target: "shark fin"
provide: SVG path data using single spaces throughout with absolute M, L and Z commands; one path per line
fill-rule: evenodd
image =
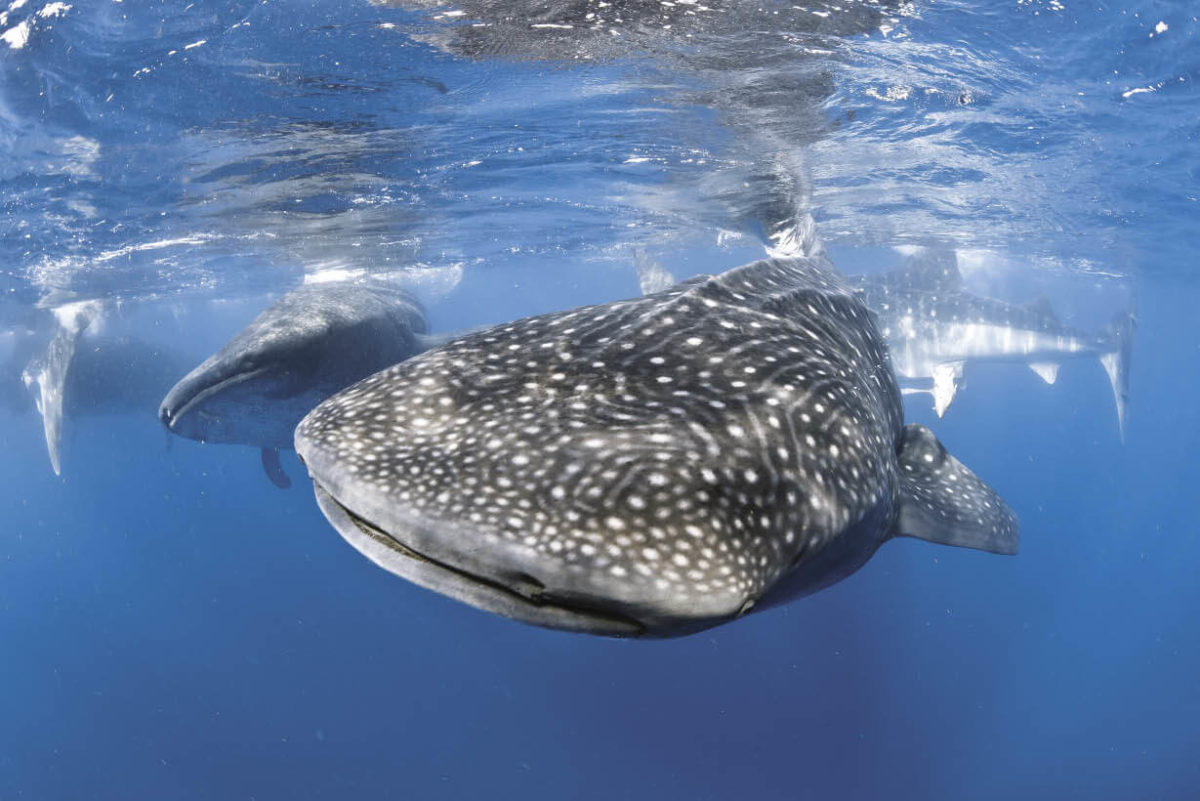
M 933 370 L 933 396 L 935 410 L 939 418 L 943 416 L 956 394 L 958 379 L 962 377 L 963 362 L 949 362 L 936 365 Z
M 676 283 L 675 277 L 658 263 L 647 256 L 640 248 L 634 255 L 634 264 L 641 293 L 647 295 L 665 290 Z
M 947 545 L 971 548 L 1007 555 L 1017 554 L 1019 546 L 1019 526 L 1016 516 L 995 491 L 947 452 L 930 430 L 918 424 L 910 424 L 903 429 L 899 450 L 900 476 L 897 519 L 892 535 L 912 537 Z
M 1052 385 L 1056 382 L 1060 365 L 1052 362 L 1034 362 L 1029 364 L 1030 369 L 1046 383 Z
M 1109 335 L 1113 349 L 1100 355 L 1100 360 L 1109 378 L 1113 392 L 1118 416 L 1119 434 L 1124 443 L 1129 389 L 1129 370 L 1136 319 L 1132 312 L 1121 312 L 1109 326 Z
M 950 290 L 960 290 L 962 286 L 962 278 L 957 263 L 956 253 L 953 249 L 923 248 L 908 257 L 895 274 L 897 279 L 901 279 L 905 285 L 914 288 L 945 291 Z
M 273 448 L 261 448 L 261 460 L 262 466 L 269 480 L 279 489 L 288 489 L 291 485 L 291 480 L 284 471 L 280 462 L 278 449 Z
M 1044 294 L 1036 297 L 1022 304 L 1021 307 L 1027 311 L 1054 323 L 1056 325 L 1060 323 L 1049 298 Z

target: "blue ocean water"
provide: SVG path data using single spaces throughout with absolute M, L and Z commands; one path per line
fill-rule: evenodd
M 1200 334 L 1195 325 L 1200 112 L 1197 12 L 1188 3 L 954 2 L 820 5 L 709 3 L 693 23 L 686 4 L 617 3 L 619 24 L 600 5 L 494 4 L 331 2 L 15 2 L 0 12 L 0 258 L 0 765 L 0 799 L 420 798 L 1193 799 L 1200 793 L 1197 471 Z M 908 540 L 887 543 L 860 573 L 814 596 L 679 640 L 626 642 L 541 630 L 492 616 L 401 582 L 349 549 L 319 514 L 293 455 L 283 460 L 296 486 L 280 492 L 264 478 L 254 449 L 171 440 L 154 416 L 165 364 L 185 372 L 280 294 L 306 278 L 386 273 L 417 288 L 435 330 L 448 331 L 638 294 L 637 264 L 654 263 L 678 277 L 730 268 L 780 245 L 780 220 L 811 219 L 837 266 L 851 273 L 888 269 L 912 246 L 953 249 L 972 289 L 1019 302 L 1046 293 L 1064 321 L 1096 329 L 1118 308 L 1137 307 L 1128 432 L 1122 444 L 1107 380 L 1095 359 L 1067 361 L 1052 387 L 1018 364 L 971 364 L 958 397 L 940 420 L 919 394 L 905 408 L 1006 499 L 1022 520 L 1022 552 L 1013 559 Z M 51 470 L 41 423 L 20 373 L 69 308 L 100 310 L 80 340 L 81 358 L 115 341 L 152 347 L 122 366 L 117 387 L 93 375 L 68 403 L 60 477 Z M 547 7 L 600 15 L 607 28 L 530 22 Z

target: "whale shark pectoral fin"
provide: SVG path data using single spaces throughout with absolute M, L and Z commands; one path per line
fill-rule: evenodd
M 1019 546 L 1019 526 L 1016 516 L 995 491 L 947 452 L 930 430 L 918 424 L 909 424 L 903 431 L 899 453 L 900 485 L 897 520 L 893 535 L 917 538 L 946 545 L 971 548 L 1009 555 L 1017 553 Z
M 1029 364 L 1030 369 L 1043 380 L 1046 384 L 1053 385 L 1057 379 L 1060 365 L 1052 362 L 1034 362 Z
M 943 416 L 956 394 L 958 379 L 962 377 L 963 367 L 963 362 L 950 362 L 936 365 L 933 370 L 933 395 L 935 410 L 939 418 Z
M 280 462 L 278 449 L 273 448 L 261 448 L 261 461 L 264 471 L 271 482 L 280 489 L 287 489 L 291 487 L 291 480 L 284 471 Z

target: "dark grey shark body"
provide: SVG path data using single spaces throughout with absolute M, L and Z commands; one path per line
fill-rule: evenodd
M 765 260 L 636 299 L 525 319 L 462 338 L 371 377 L 319 405 L 297 428 L 296 449 L 310 471 L 319 505 L 338 531 L 371 560 L 411 581 L 487 610 L 535 624 L 600 634 L 670 636 L 712 626 L 759 606 L 813 592 L 855 571 L 891 536 L 906 535 L 1011 554 L 1017 549 L 1017 521 L 995 493 L 944 451 L 926 428 L 903 425 L 899 391 L 873 318 L 836 274 L 819 260 Z
M 264 449 L 264 464 L 270 474 L 269 451 L 291 447 L 294 428 L 303 416 L 325 398 L 372 373 L 403 360 L 428 347 L 426 318 L 416 298 L 400 288 L 376 282 L 358 284 L 328 283 L 302 286 L 279 299 L 167 392 L 159 410 L 160 419 L 173 433 L 202 441 L 250 445 Z
M 863 302 L 876 313 L 882 334 L 888 342 L 893 364 L 908 392 L 931 392 L 939 417 L 952 401 L 966 363 L 988 361 L 1008 361 L 1026 364 L 1048 383 L 1055 382 L 1059 365 L 1064 359 L 1097 358 L 1105 368 L 1112 386 L 1122 435 L 1124 431 L 1128 393 L 1128 374 L 1134 319 L 1129 313 L 1120 314 L 1106 333 L 1090 333 L 1062 325 L 1044 298 L 1025 305 L 1017 305 L 965 292 L 953 251 L 929 251 L 912 256 L 901 269 L 885 274 L 859 277 L 853 280 Z

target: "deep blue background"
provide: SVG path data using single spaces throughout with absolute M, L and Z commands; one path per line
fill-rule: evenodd
M 1194 324 L 1195 286 L 1166 280 L 1143 284 L 1128 445 L 1118 443 L 1102 370 L 1092 361 L 1069 362 L 1053 388 L 1018 366 L 982 367 L 940 424 L 920 405 L 909 416 L 932 424 L 952 451 L 995 485 L 1023 518 L 1023 553 L 1007 559 L 906 540 L 889 543 L 859 575 L 809 599 L 682 640 L 658 642 L 611 641 L 530 629 L 408 586 L 360 558 L 322 520 L 303 482 L 283 493 L 263 479 L 252 450 L 178 442 L 168 451 L 153 417 L 83 420 L 68 443 L 65 480 L 50 477 L 35 418 L 0 418 L 0 519 L 5 520 L 0 580 L 1 798 L 451 798 L 490 797 L 1056 799 L 1193 798 L 1200 781 L 1196 559 L 1200 552 L 1195 515 L 1199 335 Z

